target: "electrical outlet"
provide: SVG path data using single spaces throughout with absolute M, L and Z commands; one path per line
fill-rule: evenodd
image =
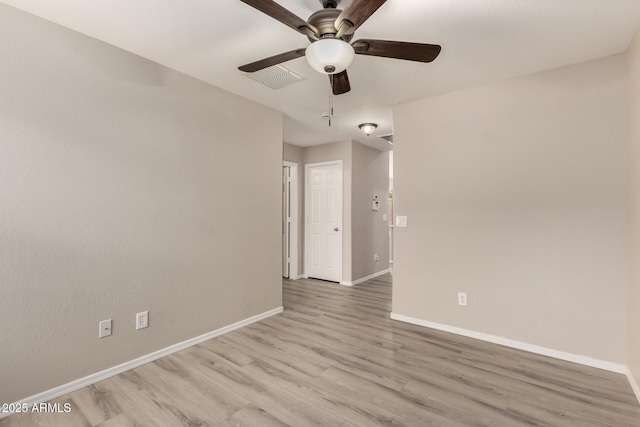
M 112 319 L 108 319 L 99 322 L 99 338 L 103 338 L 112 335 Z
M 375 254 L 374 257 L 374 262 L 378 262 L 380 258 L 378 254 Z
M 396 219 L 396 227 L 407 227 L 408 225 L 408 223 L 407 216 L 397 216 Z
M 458 304 L 461 306 L 467 306 L 467 293 L 461 292 L 459 292 L 458 295 Z
M 149 324 L 149 315 L 148 311 L 144 311 L 144 312 L 137 313 L 136 318 L 136 328 L 137 330 L 147 328 Z

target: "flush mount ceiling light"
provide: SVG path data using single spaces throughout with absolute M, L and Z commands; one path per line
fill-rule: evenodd
M 326 38 L 314 42 L 306 49 L 305 56 L 310 66 L 315 70 L 321 73 L 328 74 L 335 74 L 340 73 L 347 69 L 351 64 L 354 58 L 355 54 L 354 48 L 349 44 L 342 40 L 338 39 Z
M 368 136 L 372 135 L 375 131 L 378 125 L 374 123 L 364 123 L 359 125 L 359 127 L 363 134 L 367 135 Z

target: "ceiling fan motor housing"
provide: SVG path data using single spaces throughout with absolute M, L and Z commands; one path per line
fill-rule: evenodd
M 308 23 L 317 29 L 317 33 L 316 36 L 321 39 L 326 38 L 334 38 L 338 31 L 335 26 L 335 21 L 343 10 L 332 8 L 324 9 L 315 12 L 308 18 Z M 349 42 L 353 36 L 353 33 L 349 34 L 345 34 L 340 38 L 346 42 Z M 307 36 L 311 42 L 315 41 L 311 36 Z

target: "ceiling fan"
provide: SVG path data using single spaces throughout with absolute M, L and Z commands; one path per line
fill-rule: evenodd
M 312 43 L 309 47 L 293 50 L 241 66 L 240 71 L 252 73 L 305 55 L 312 68 L 329 76 L 334 96 L 349 92 L 351 89 L 346 69 L 351 63 L 355 54 L 385 57 L 428 63 L 434 60 L 440 53 L 442 46 L 427 44 L 369 39 L 362 39 L 351 42 L 355 31 L 359 27 L 379 8 L 388 0 L 353 0 L 344 10 L 336 9 L 340 0 L 319 0 L 324 8 L 315 12 L 305 21 L 272 0 L 239 0 L 244 3 L 266 14 L 306 36 Z

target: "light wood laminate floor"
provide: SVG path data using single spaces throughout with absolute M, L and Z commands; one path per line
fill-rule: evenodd
M 59 398 L 55 402 L 71 404 L 72 412 L 68 414 L 19 414 L 0 420 L 0 427 L 17 426 L 170 426 L 308 426 L 313 425 L 345 427 L 385 425 L 406 426 L 640 426 L 640 407 L 625 376 L 390 320 L 391 277 L 384 276 L 350 288 L 314 280 L 284 281 L 284 313 L 180 352 Z

